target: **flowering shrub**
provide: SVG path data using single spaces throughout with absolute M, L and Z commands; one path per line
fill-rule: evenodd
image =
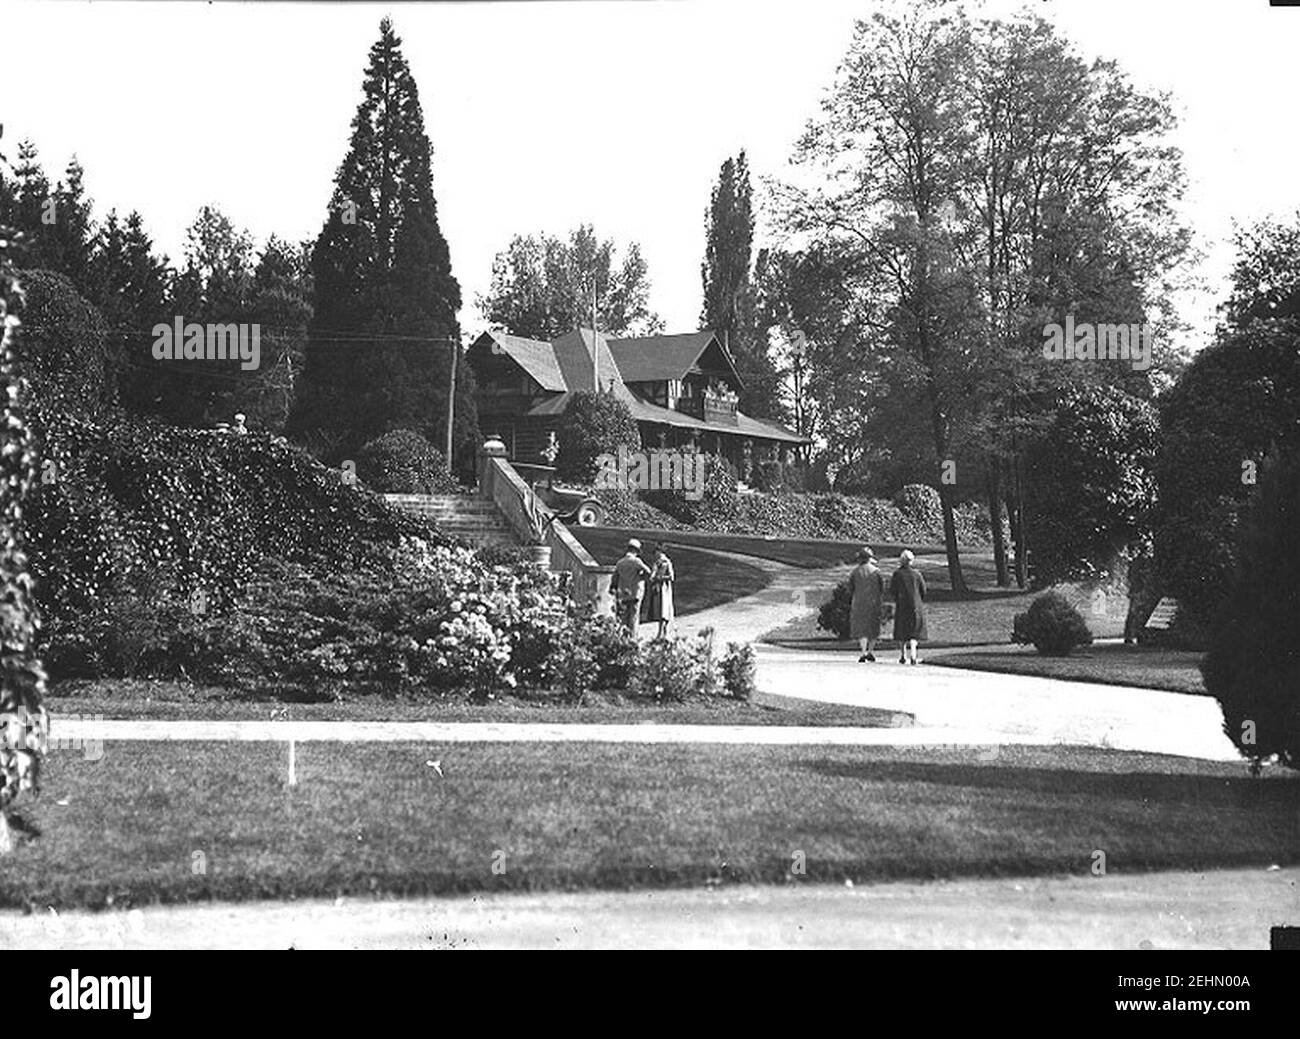
M 656 639 L 643 647 L 627 689 L 633 696 L 650 700 L 656 703 L 685 701 L 699 697 L 717 696 L 722 684 L 722 679 L 712 653 L 713 632 L 707 629 L 694 639 Z

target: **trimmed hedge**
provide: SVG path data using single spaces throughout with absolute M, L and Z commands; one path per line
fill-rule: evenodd
M 1086 622 L 1077 609 L 1062 595 L 1055 591 L 1049 591 L 1034 599 L 1027 611 L 1014 615 L 1012 641 L 1021 644 L 1033 644 L 1040 654 L 1051 656 L 1068 656 L 1076 647 L 1091 644 L 1093 639 Z

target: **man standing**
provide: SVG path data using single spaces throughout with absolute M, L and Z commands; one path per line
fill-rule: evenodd
M 615 615 L 627 630 L 635 636 L 639 625 L 641 604 L 644 593 L 646 580 L 652 571 L 640 557 L 641 543 L 636 539 L 629 539 L 625 554 L 615 565 L 610 587 L 614 600 Z

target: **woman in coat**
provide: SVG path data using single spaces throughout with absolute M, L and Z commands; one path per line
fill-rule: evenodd
M 863 547 L 858 553 L 856 566 L 849 578 L 852 595 L 850 611 L 850 636 L 858 640 L 861 652 L 858 662 L 875 662 L 873 650 L 880 633 L 885 586 L 883 578 L 870 547 Z
M 661 543 L 655 546 L 650 573 L 647 580 L 648 588 L 645 603 L 643 620 L 659 623 L 658 638 L 666 638 L 669 625 L 675 616 L 673 594 L 673 583 L 675 579 L 675 572 L 672 562 L 666 554 L 665 545 Z
M 918 664 L 917 647 L 918 641 L 927 639 L 925 600 L 926 586 L 923 576 L 913 567 L 914 555 L 910 550 L 904 550 L 899 557 L 899 569 L 893 574 L 890 584 L 890 594 L 895 603 L 894 637 L 900 644 L 900 663 L 905 663 Z

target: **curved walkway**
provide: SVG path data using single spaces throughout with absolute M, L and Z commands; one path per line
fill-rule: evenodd
M 1270 926 L 1300 923 L 1300 869 L 1255 869 L 1090 877 L 1008 878 L 871 884 L 854 887 L 806 884 L 622 892 L 489 894 L 466 897 L 382 900 L 362 899 L 161 906 L 126 912 L 0 913 L 0 949 L 240 948 L 245 949 L 707 948 L 1078 949 L 1268 949 Z

